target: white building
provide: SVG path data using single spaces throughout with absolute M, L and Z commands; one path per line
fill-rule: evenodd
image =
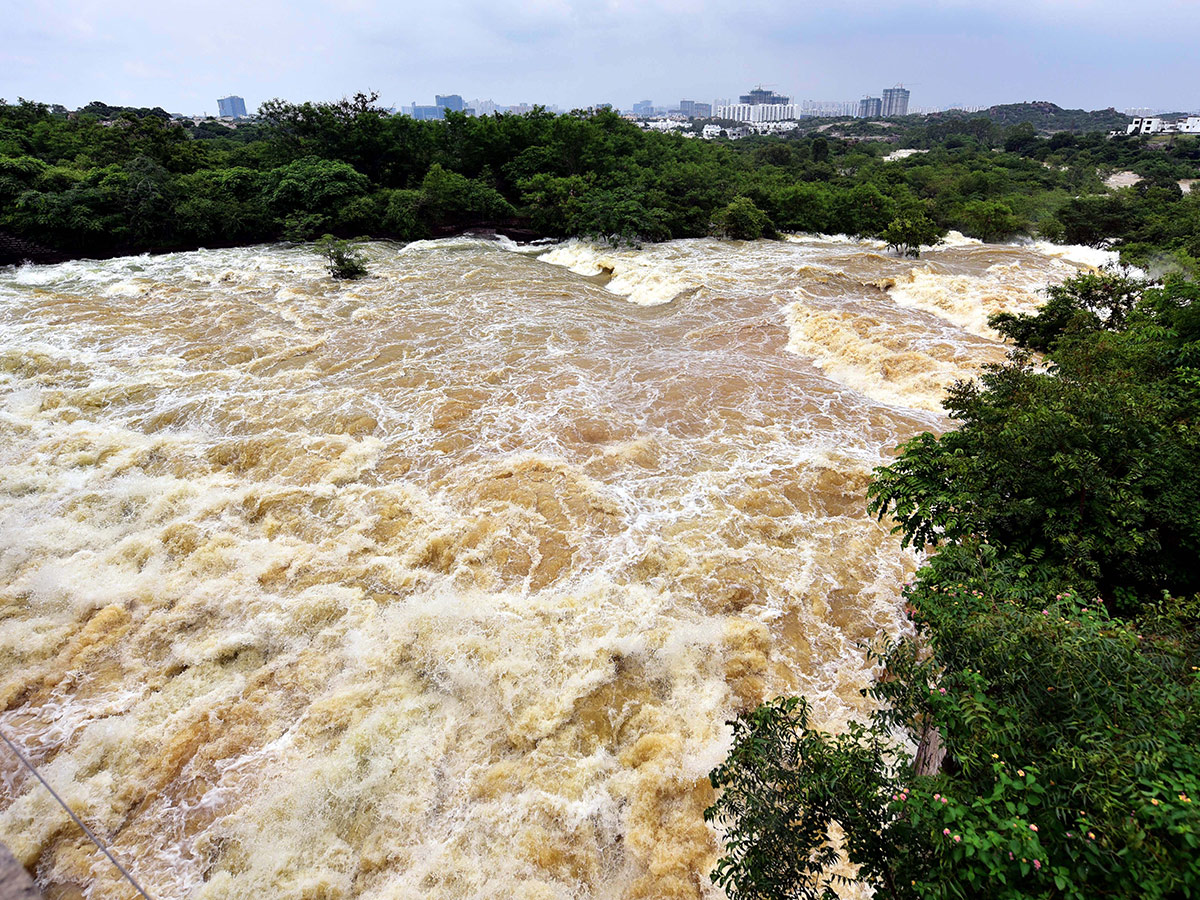
M 1135 117 L 1126 130 L 1126 134 L 1171 134 L 1175 133 L 1200 134 L 1200 116 L 1189 116 L 1185 119 L 1173 121 L 1168 121 L 1162 118 L 1146 116 L 1148 117 Z
M 794 104 L 760 104 L 738 103 L 718 106 L 714 111 L 715 117 L 750 123 L 793 120 L 798 117 L 798 107 Z
M 1148 134 L 1159 133 L 1163 131 L 1164 122 L 1161 118 L 1153 117 L 1135 117 L 1132 122 L 1127 128 L 1126 134 Z

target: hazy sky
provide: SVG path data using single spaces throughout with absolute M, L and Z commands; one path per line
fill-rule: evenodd
M 361 90 L 377 90 L 385 106 L 432 102 L 435 92 L 494 99 L 497 103 L 537 102 L 570 108 L 608 102 L 625 109 L 641 98 L 663 105 L 686 98 L 704 101 L 738 95 L 759 82 L 801 99 L 854 99 L 900 82 L 911 88 L 913 106 L 978 105 L 1046 98 L 1067 107 L 1148 106 L 1184 110 L 1200 109 L 1200 0 L 796 0 L 792 2 L 688 0 L 285 0 L 5 0 L 0 35 L 0 97 L 59 102 L 74 108 L 96 99 L 115 104 L 163 107 L 173 112 L 215 113 L 216 97 L 239 93 L 252 111 L 266 98 L 332 99 Z

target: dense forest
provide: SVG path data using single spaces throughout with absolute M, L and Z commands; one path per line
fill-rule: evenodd
M 60 254 L 93 256 L 282 240 L 307 240 L 325 233 L 410 240 L 476 227 L 494 227 L 527 237 L 580 235 L 644 242 L 717 233 L 743 238 L 793 230 L 884 237 L 889 229 L 922 239 L 953 229 L 991 241 L 1024 234 L 1073 243 L 1112 244 L 1130 261 L 1192 271 L 1200 254 L 1200 194 L 1184 194 L 1178 181 L 1200 177 L 1200 140 L 1185 135 L 1168 140 L 1063 131 L 1042 137 L 1032 121 L 1004 124 L 993 115 L 913 117 L 882 124 L 851 121 L 826 133 L 806 128 L 786 136 L 709 141 L 643 131 L 610 110 L 473 117 L 451 113 L 442 121 L 419 121 L 380 110 L 370 95 L 331 103 L 266 102 L 256 119 L 235 129 L 215 122 L 173 122 L 161 109 L 123 109 L 95 102 L 74 113 L 37 103 L 0 104 L 0 233 Z M 1125 169 L 1143 178 L 1134 188 L 1110 189 L 1103 179 Z M 925 151 L 900 159 L 886 159 L 898 147 Z M 1059 110 L 1051 119 L 1086 122 L 1071 111 Z M 1050 115 L 1031 103 L 1030 117 Z M 1020 114 L 1005 106 L 1003 121 Z

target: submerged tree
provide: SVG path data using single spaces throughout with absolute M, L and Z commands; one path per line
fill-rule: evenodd
M 366 259 L 362 252 L 352 246 L 350 242 L 336 238 L 332 235 L 326 234 L 314 245 L 314 250 L 325 258 L 330 275 L 336 279 L 354 280 L 367 275 Z
M 935 243 L 945 234 L 945 230 L 937 225 L 923 213 L 901 215 L 891 221 L 883 232 L 883 238 L 889 247 L 902 255 L 915 258 L 919 256 L 921 246 Z
M 761 238 L 773 238 L 777 236 L 774 224 L 766 213 L 747 197 L 740 195 L 713 216 L 713 230 L 718 236 L 734 240 L 755 240 Z

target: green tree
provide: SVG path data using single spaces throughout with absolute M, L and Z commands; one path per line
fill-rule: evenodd
M 348 241 L 339 239 L 330 234 L 325 234 L 314 246 L 314 250 L 325 258 L 328 271 L 333 278 L 339 280 L 355 280 L 368 274 L 365 255 L 359 250 L 353 247 Z
M 962 214 L 966 231 L 970 234 L 986 242 L 994 242 L 1011 236 L 1022 229 L 1024 224 L 1008 204 L 998 201 L 985 201 L 973 200 L 964 205 Z
M 942 436 L 922 435 L 902 447 L 896 462 L 878 469 L 869 493 L 873 512 L 891 515 L 905 543 L 937 547 L 903 595 L 919 631 L 874 653 L 886 673 L 867 692 L 879 705 L 868 721 L 834 738 L 811 729 L 803 702 L 777 700 L 738 720 L 729 761 L 710 776 L 722 793 L 708 816 L 727 825 L 727 852 L 712 875 L 733 898 L 829 897 L 835 855 L 829 822 L 844 830 L 844 853 L 862 881 L 886 897 L 995 899 L 1190 898 L 1200 893 L 1200 713 L 1200 489 L 1193 473 L 1200 460 L 1200 286 L 1177 280 L 1135 293 L 1126 279 L 1104 273 L 1073 278 L 1058 290 L 1057 304 L 1017 328 L 1048 347 L 1047 368 L 1031 366 L 1024 350 L 974 384 L 957 384 L 946 406 L 962 424 Z M 918 747 L 914 755 L 897 739 L 903 734 Z
M 734 240 L 756 240 L 762 238 L 773 238 L 777 236 L 774 225 L 766 213 L 757 207 L 751 199 L 743 196 L 736 198 L 714 216 L 712 223 L 713 232 L 723 238 Z
M 270 173 L 270 206 L 285 219 L 285 230 L 291 239 L 303 239 L 334 225 L 340 209 L 349 202 L 362 196 L 367 190 L 369 183 L 367 178 L 346 163 L 309 156 L 295 161 Z
M 938 226 L 923 213 L 918 212 L 900 216 L 892 220 L 884 231 L 882 236 L 889 248 L 905 256 L 915 258 L 919 256 L 921 246 L 935 243 L 945 234 L 945 230 Z
M 423 216 L 432 224 L 474 224 L 493 221 L 515 215 L 515 210 L 501 194 L 484 181 L 468 179 L 435 163 L 430 168 L 422 181 L 420 207 Z
M 872 183 L 857 185 L 849 190 L 840 191 L 834 195 L 831 226 L 833 231 L 858 236 L 873 236 L 881 234 L 896 215 L 896 203 Z
M 735 720 L 731 754 L 709 777 L 721 794 L 705 816 L 726 826 L 725 853 L 710 876 L 734 900 L 789 898 L 833 900 L 840 855 L 830 835 L 835 823 L 843 833 L 842 849 L 860 881 L 889 899 L 973 897 L 988 900 L 1192 897 L 1200 888 L 1200 694 L 1192 667 L 1200 660 L 1200 603 L 1164 605 L 1136 623 L 1115 622 L 1095 603 L 1068 592 L 1023 604 L 959 571 L 952 582 L 927 569 L 906 596 L 916 615 L 922 635 L 891 644 L 877 657 L 889 674 L 867 692 L 881 705 L 879 711 L 836 737 L 811 728 L 804 701 L 777 699 Z M 919 747 L 915 756 L 896 739 L 903 732 Z
M 761 900 L 765 898 L 794 898 L 798 900 L 837 900 L 836 884 L 850 882 L 832 871 L 841 859 L 829 832 L 835 822 L 854 842 L 850 857 L 862 867 L 860 878 L 885 885 L 892 884 L 891 867 L 887 859 L 889 818 L 885 793 L 892 782 L 886 757 L 894 748 L 886 734 L 853 722 L 846 733 L 835 737 L 809 727 L 810 708 L 800 698 L 780 698 L 733 721 L 733 747 L 725 762 L 711 772 L 710 783 L 720 792 L 718 800 L 705 811 L 705 820 L 727 826 L 726 854 L 710 875 L 731 900 Z

